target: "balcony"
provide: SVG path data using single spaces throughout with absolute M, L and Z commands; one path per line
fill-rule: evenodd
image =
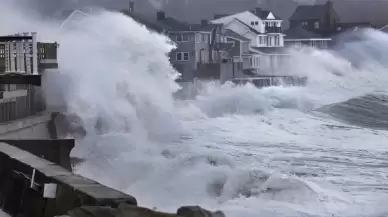
M 282 28 L 280 27 L 270 27 L 266 26 L 265 31 L 267 33 L 282 33 Z

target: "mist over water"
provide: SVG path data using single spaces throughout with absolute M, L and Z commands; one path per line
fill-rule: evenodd
M 385 98 L 388 78 L 383 56 L 388 54 L 388 36 L 372 30 L 366 30 L 359 41 L 339 48 L 335 51 L 321 51 L 306 49 L 295 53 L 289 66 L 280 67 L 279 72 L 308 76 L 309 80 L 307 87 L 272 87 L 259 89 L 249 86 L 220 85 L 214 82 L 200 84 L 196 99 L 178 100 L 172 96 L 180 87 L 174 80 L 179 74 L 170 66 L 167 54 L 175 46 L 165 37 L 151 32 L 129 18 L 117 13 L 97 9 L 88 16 L 75 16 L 64 25 L 56 21 L 41 21 L 10 1 L 1 4 L 0 14 L 14 23 L 0 23 L 0 34 L 6 34 L 27 31 L 37 31 L 42 39 L 60 42 L 59 56 L 60 66 L 59 72 L 46 72 L 44 82 L 48 104 L 53 107 L 63 106 L 67 114 L 79 117 L 79 123 L 86 133 L 76 140 L 77 144 L 71 156 L 85 158 L 86 162 L 76 168 L 76 172 L 128 193 L 136 197 L 140 205 L 164 211 L 175 211 L 179 206 L 197 204 L 210 209 L 222 209 L 228 217 L 269 216 L 381 216 L 388 211 L 382 204 L 388 199 L 387 172 L 388 159 L 386 155 L 388 136 L 384 123 L 388 121 L 385 111 L 387 104 Z M 378 129 L 368 123 L 373 123 L 381 116 Z M 366 94 L 374 97 L 365 99 Z M 362 117 L 363 123 L 356 123 Z

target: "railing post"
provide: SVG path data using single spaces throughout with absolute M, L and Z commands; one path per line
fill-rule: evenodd
M 33 61 L 33 69 L 32 74 L 34 75 L 38 75 L 38 58 L 37 41 L 37 34 L 38 33 L 34 32 L 32 34 L 32 45 Z

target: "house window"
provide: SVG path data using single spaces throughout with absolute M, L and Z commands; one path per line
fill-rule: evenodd
M 252 20 L 251 25 L 254 25 L 256 23 L 253 21 Z
M 201 40 L 201 36 L 198 32 L 196 35 L 196 41 L 198 44 Z
M 272 46 L 272 37 L 268 37 L 268 44 L 266 45 L 271 46 Z
M 280 46 L 280 37 L 275 37 L 275 46 Z
M 202 41 L 206 43 L 209 41 L 206 39 L 208 39 L 208 35 L 206 34 L 202 34 Z
M 177 34 L 177 42 L 185 42 L 189 41 L 189 38 L 187 34 Z
M 316 21 L 314 24 L 314 28 L 317 29 L 321 28 L 320 27 L 320 25 L 319 21 Z
M 304 21 L 303 20 L 302 25 L 303 27 L 307 27 L 308 26 L 308 22 Z
M 258 21 L 255 21 L 255 25 L 258 25 Z
M 189 59 L 189 53 L 187 52 L 177 52 L 176 55 L 176 60 L 179 61 L 188 61 Z

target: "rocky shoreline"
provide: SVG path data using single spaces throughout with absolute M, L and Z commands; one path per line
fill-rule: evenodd
M 117 208 L 113 208 L 108 206 L 85 206 L 77 208 L 73 210 L 69 211 L 67 215 L 57 216 L 60 217 L 226 217 L 222 211 L 209 211 L 198 206 L 184 206 L 179 208 L 176 213 L 169 213 L 161 212 L 138 206 L 124 203 L 121 203 Z

